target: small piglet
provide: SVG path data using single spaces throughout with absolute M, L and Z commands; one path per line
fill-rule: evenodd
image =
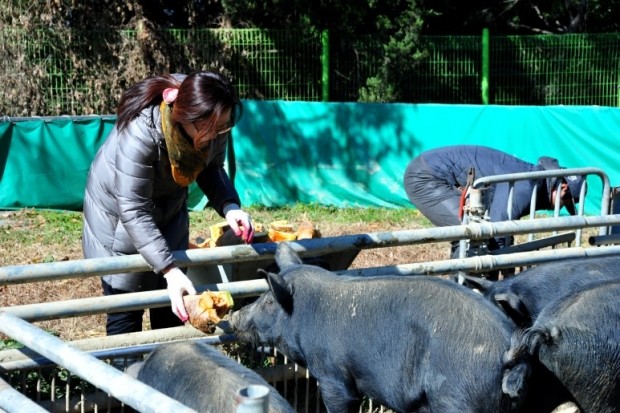
M 509 412 L 517 404 L 525 387 L 529 366 L 517 360 L 509 366 L 503 364 L 503 356 L 510 346 L 510 338 L 515 326 L 500 310 L 479 294 L 453 282 L 431 277 L 404 277 L 400 276 L 356 277 L 339 276 L 318 267 L 303 264 L 293 249 L 285 243 L 279 243 L 275 258 L 281 273 L 265 273 L 271 289 L 255 301 L 232 314 L 231 323 L 241 341 L 273 345 L 298 364 L 305 366 L 318 381 L 323 400 L 329 413 L 358 412 L 364 395 L 398 412 L 455 412 L 488 413 Z M 503 378 L 507 372 L 512 372 L 510 383 L 503 383 L 512 390 L 509 396 L 502 391 Z
M 531 327 L 516 334 L 514 344 L 510 351 L 508 360 L 520 360 L 528 356 L 534 357 L 554 374 L 569 392 L 583 413 L 620 413 L 620 281 L 603 281 L 589 285 L 581 291 L 570 294 L 544 308 Z
M 161 345 L 151 352 L 143 362 L 133 364 L 127 368 L 126 373 L 191 408 L 199 412 L 237 412 L 235 396 L 239 390 L 254 385 L 266 386 L 269 390 L 269 413 L 295 413 L 295 411 L 285 399 L 257 373 L 232 359 L 216 348 L 204 343 L 187 341 L 179 343 L 169 343 Z

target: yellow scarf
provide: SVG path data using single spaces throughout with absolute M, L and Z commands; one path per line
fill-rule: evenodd
M 161 102 L 160 109 L 162 124 L 162 128 L 166 143 L 174 181 L 179 185 L 184 187 L 190 185 L 197 177 L 204 167 L 204 160 L 182 134 L 178 127 L 173 127 L 173 123 L 171 118 L 172 110 L 170 106 L 164 101 Z

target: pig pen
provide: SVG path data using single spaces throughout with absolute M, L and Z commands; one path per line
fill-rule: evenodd
M 141 357 L 160 343 L 189 340 L 197 340 L 220 346 L 241 363 L 257 371 L 285 397 L 297 412 L 324 412 L 318 389 L 320 385 L 305 369 L 290 362 L 274 348 L 247 349 L 238 345 L 233 335 L 227 333 L 225 322 L 210 336 L 188 326 L 67 342 L 63 342 L 31 324 L 46 319 L 74 317 L 120 310 L 161 307 L 168 303 L 167 291 L 149 292 L 0 308 L 0 331 L 26 347 L 0 351 L 0 410 L 8 412 L 121 412 L 135 410 L 146 412 L 165 411 L 191 411 L 154 390 L 128 380 L 121 371 L 124 365 Z M 477 273 L 498 269 L 529 266 L 558 259 L 615 255 L 620 254 L 620 247 L 615 245 L 616 226 L 620 223 L 620 216 L 613 202 L 613 193 L 606 183 L 601 199 L 601 214 L 593 216 L 557 216 L 505 222 L 471 222 L 459 226 L 361 234 L 296 241 L 290 243 L 303 259 L 323 265 L 340 274 L 367 276 L 391 274 L 444 276 L 461 272 Z M 256 269 L 272 267 L 275 245 L 271 243 L 174 252 L 178 262 L 203 279 L 196 290 L 229 290 L 237 303 L 254 298 L 267 290 L 266 281 L 256 278 Z M 534 247 L 516 248 L 507 254 L 470 256 L 454 259 L 391 266 L 347 269 L 360 250 L 461 240 L 471 241 L 499 235 L 545 234 L 567 231 L 577 235 L 557 240 L 568 245 L 557 248 L 553 242 L 533 243 Z M 96 259 L 26 265 L 0 268 L 0 285 L 103 275 L 120 271 L 141 271 L 147 268 L 143 259 L 138 255 L 107 259 Z M 581 246 L 581 231 L 587 228 L 597 229 L 598 236 L 588 239 L 587 246 Z M 390 411 L 368 400 L 363 412 Z M 606 175 L 595 172 L 605 183 Z

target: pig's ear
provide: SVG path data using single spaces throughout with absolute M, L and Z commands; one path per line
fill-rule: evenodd
M 469 275 L 465 275 L 465 285 L 470 288 L 474 288 L 477 289 L 483 293 L 489 289 L 493 286 L 493 281 L 491 281 L 481 277 L 477 277 Z
M 275 259 L 277 264 L 281 272 L 288 268 L 302 264 L 302 261 L 298 255 L 292 247 L 286 242 L 283 242 L 278 244 L 275 255 Z
M 285 281 L 279 274 L 271 273 L 270 272 L 266 274 L 268 283 L 273 294 L 277 301 L 288 314 L 292 313 L 293 305 L 292 286 Z
M 501 294 L 494 294 L 493 299 L 506 314 L 514 321 L 519 325 L 525 325 L 530 317 L 529 311 L 524 305 L 522 301 L 516 294 L 508 293 Z

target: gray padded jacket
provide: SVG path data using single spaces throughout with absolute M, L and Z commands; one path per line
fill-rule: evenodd
M 120 132 L 115 127 L 97 153 L 89 171 L 84 200 L 84 216 L 82 245 L 85 258 L 114 256 L 141 253 L 154 272 L 158 273 L 175 261 L 170 251 L 186 249 L 188 245 L 189 229 L 189 216 L 187 208 L 187 188 L 177 185 L 173 179 L 164 136 L 162 130 L 159 106 L 146 108 Z M 197 183 L 209 200 L 211 206 L 222 216 L 225 204 L 232 202 L 240 205 L 239 197 L 224 168 L 225 155 L 228 135 L 211 140 L 206 166 L 197 179 Z M 148 289 L 144 282 L 137 279 L 140 275 L 124 274 L 124 277 L 104 276 L 104 280 L 114 288 L 129 291 Z

